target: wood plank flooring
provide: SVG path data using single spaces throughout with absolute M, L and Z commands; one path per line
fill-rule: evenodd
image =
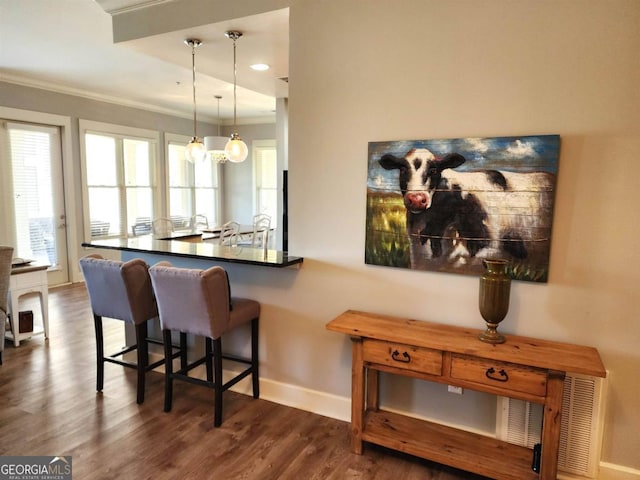
M 76 284 L 50 290 L 50 338 L 47 342 L 41 335 L 26 341 L 17 348 L 7 341 L 0 370 L 0 455 L 72 455 L 73 479 L 251 479 L 335 480 L 350 479 L 439 480 L 482 479 L 477 476 L 365 443 L 364 455 L 353 455 L 349 449 L 349 427 L 347 423 L 232 392 L 225 392 L 223 425 L 215 430 L 213 426 L 213 391 L 181 382 L 176 385 L 172 412 L 163 412 L 163 375 L 155 372 L 148 375 L 145 404 L 138 406 L 135 401 L 135 371 L 110 364 L 105 365 L 105 383 L 102 395 L 95 391 L 95 340 L 91 315 L 84 285 Z M 105 321 L 105 350 L 112 353 L 124 344 L 122 322 Z

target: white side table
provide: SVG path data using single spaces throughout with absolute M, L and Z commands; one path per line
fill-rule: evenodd
M 6 332 L 12 337 L 16 347 L 20 345 L 20 340 L 29 338 L 35 335 L 44 334 L 45 338 L 49 338 L 48 305 L 48 290 L 47 271 L 48 265 L 39 263 L 33 263 L 29 265 L 16 267 L 12 268 L 10 279 L 9 296 L 10 332 Z M 42 317 L 42 325 L 38 326 L 34 325 L 33 331 L 19 333 L 19 325 L 20 297 L 33 293 L 39 294 Z

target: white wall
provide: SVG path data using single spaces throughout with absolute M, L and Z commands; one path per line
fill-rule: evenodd
M 562 141 L 549 284 L 513 283 L 510 313 L 501 326 L 501 331 L 596 346 L 611 374 L 602 460 L 640 470 L 640 380 L 640 279 L 638 238 L 640 219 L 639 159 L 640 142 L 640 1 L 501 1 L 355 0 L 329 1 L 301 0 L 293 2 L 290 13 L 289 155 L 290 159 L 290 251 L 305 257 L 305 263 L 273 322 L 282 336 L 269 340 L 268 347 L 290 351 L 290 365 L 281 365 L 277 372 L 285 380 L 336 395 L 350 395 L 350 340 L 324 330 L 325 323 L 345 309 L 352 308 L 481 328 L 483 323 L 477 309 L 477 278 L 370 266 L 364 264 L 367 145 L 368 141 L 532 134 L 560 134 Z M 477 395 L 451 396 L 444 386 L 396 381 L 391 405 L 452 422 L 469 423 L 473 428 L 492 430 L 493 400 Z

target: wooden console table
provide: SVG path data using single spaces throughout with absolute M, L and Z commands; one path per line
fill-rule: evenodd
M 606 371 L 596 348 L 509 335 L 505 344 L 495 345 L 478 341 L 478 330 L 349 310 L 327 324 L 327 329 L 349 335 L 352 340 L 352 385 L 351 448 L 354 453 L 361 454 L 363 440 L 496 479 L 524 480 L 533 479 L 556 480 L 564 376 L 568 372 L 605 377 Z M 436 382 L 543 404 L 544 412 L 541 440 L 542 445 L 540 473 L 532 471 L 533 450 L 488 437 L 385 411 L 379 407 L 378 377 L 380 371 Z

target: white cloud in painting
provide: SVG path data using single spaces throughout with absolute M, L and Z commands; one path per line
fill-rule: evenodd
M 526 157 L 530 157 L 535 155 L 535 151 L 533 146 L 520 140 L 515 140 L 515 142 L 506 149 L 506 153 L 510 156 L 520 158 Z
M 485 139 L 477 138 L 469 138 L 464 140 L 468 146 L 468 150 L 476 152 L 482 154 L 486 153 L 490 149 Z

